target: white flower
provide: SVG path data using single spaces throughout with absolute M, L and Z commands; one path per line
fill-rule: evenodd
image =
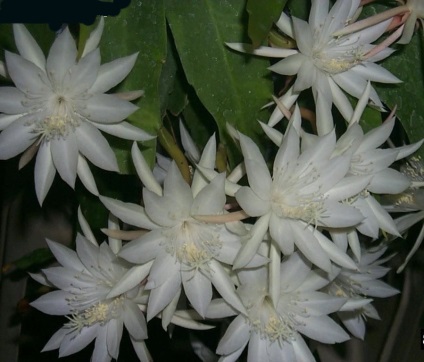
M 280 29 L 296 40 L 298 50 L 263 47 L 250 51 L 254 54 L 271 57 L 286 58 L 268 68 L 274 72 L 285 75 L 297 75 L 294 85 L 282 98 L 282 102 L 288 109 L 293 104 L 301 91 L 311 87 L 316 103 L 318 134 L 323 135 L 331 131 L 333 127 L 331 108 L 333 102 L 346 120 L 350 120 L 352 113 L 352 108 L 343 90 L 358 99 L 364 91 L 368 80 L 386 83 L 396 83 L 400 80 L 375 62 L 386 58 L 393 50 L 386 48 L 369 57 L 368 53 L 375 47 L 371 43 L 382 35 L 390 22 L 390 19 L 352 34 L 337 36 L 332 35 L 342 29 L 351 22 L 360 5 L 360 0 L 337 0 L 329 12 L 329 0 L 312 0 L 312 5 L 309 17 L 309 23 L 292 16 L 292 24 L 284 13 L 276 24 Z M 277 107 L 268 123 L 273 126 L 284 116 Z M 376 106 L 384 108 L 376 92 L 372 88 L 371 99 Z M 228 44 L 231 48 L 242 51 L 247 48 L 239 44 Z
M 351 149 L 353 153 L 348 174 L 359 176 L 370 176 L 370 182 L 362 192 L 346 201 L 351 205 L 359 209 L 366 218 L 355 228 L 363 234 L 377 239 L 380 228 L 385 231 L 394 235 L 400 235 L 392 218 L 371 194 L 397 194 L 405 190 L 410 184 L 410 180 L 403 174 L 389 167 L 394 162 L 408 156 L 417 150 L 421 146 L 422 141 L 416 143 L 412 145 L 396 148 L 383 149 L 379 147 L 389 139 L 391 133 L 395 123 L 395 116 L 386 121 L 380 126 L 365 134 L 357 122 L 351 123 L 348 129 L 337 142 L 334 155 L 344 151 L 347 147 Z
M 240 239 L 243 234 L 234 231 L 238 225 L 205 223 L 196 219 L 196 215 L 216 215 L 223 214 L 226 200 L 224 189 L 225 175 L 221 174 L 214 178 L 210 183 L 205 181 L 196 170 L 191 187 L 187 184 L 174 162 L 170 166 L 164 181 L 163 191 L 142 159 L 141 153 L 134 148 L 133 159 L 139 172 L 139 174 L 146 186 L 143 190 L 144 207 L 132 204 L 125 204 L 103 197 L 101 199 L 107 208 L 124 222 L 149 229 L 151 231 L 126 245 L 119 255 L 131 262 L 141 264 L 153 261 L 146 288 L 151 290 L 147 310 L 147 319 L 150 320 L 165 308 L 169 308 L 165 314 L 172 315 L 183 287 L 188 300 L 196 311 L 203 317 L 212 297 L 212 285 L 236 309 L 245 310 L 235 292 L 234 285 L 223 265 L 231 265 L 241 245 Z M 215 163 L 215 141 L 213 136 L 205 148 L 200 164 L 210 167 Z M 266 259 L 258 256 L 254 260 L 252 267 L 264 263 Z M 165 319 L 164 326 L 168 325 Z
M 362 250 L 362 255 L 356 271 L 344 269 L 338 270 L 335 268 L 330 278 L 337 275 L 325 289 L 329 294 L 340 297 L 349 298 L 346 303 L 337 314 L 344 325 L 355 337 L 363 339 L 365 334 L 365 321 L 367 317 L 375 319 L 379 319 L 379 315 L 375 308 L 371 305 L 372 300 L 367 297 L 376 297 L 383 298 L 392 296 L 400 292 L 399 291 L 380 280 L 391 269 L 380 265 L 389 260 L 386 258 L 378 260 L 388 248 L 381 248 L 380 250 L 372 251 Z
M 103 28 L 103 18 L 88 40 L 81 58 L 77 61 L 77 48 L 68 28 L 64 29 L 54 42 L 46 59 L 40 48 L 34 39 L 23 25 L 14 25 L 15 42 L 20 55 L 6 52 L 6 65 L 8 74 L 17 87 L 0 87 L 0 127 L 3 131 L 0 135 L 0 159 L 7 159 L 27 150 L 21 158 L 20 167 L 24 165 L 38 152 L 35 167 L 35 185 L 38 201 L 42 203 L 52 183 L 57 170 L 62 179 L 74 188 L 77 173 L 88 189 L 98 195 L 97 189 L 87 163 L 85 157 L 97 166 L 110 171 L 119 171 L 116 158 L 106 139 L 99 130 L 124 138 L 134 140 L 146 140 L 152 137 L 140 129 L 122 121 L 138 108 L 134 105 L 116 95 L 104 93 L 122 81 L 132 69 L 136 60 L 137 54 L 117 59 L 101 66 L 98 46 Z M 136 91 L 133 95 L 140 96 L 141 92 Z
M 62 266 L 43 270 L 42 276 L 34 276 L 37 281 L 61 289 L 47 294 L 32 302 L 32 306 L 47 314 L 58 315 L 66 315 L 69 321 L 51 337 L 42 351 L 47 351 L 59 348 L 59 358 L 78 352 L 96 339 L 92 361 L 110 361 L 118 358 L 120 341 L 122 336 L 123 326 L 128 330 L 134 348 L 141 361 L 150 361 L 150 356 L 144 341 L 147 337 L 147 328 L 145 318 L 137 303 L 146 304 L 147 298 L 141 283 L 148 273 L 148 268 L 139 269 L 136 278 L 132 280 L 132 285 L 127 285 L 124 292 L 112 297 L 109 296 L 115 287 L 120 287 L 120 282 L 128 273 L 132 273 L 130 264 L 116 255 L 108 244 L 104 243 L 99 246 L 78 234 L 76 241 L 77 252 L 71 250 L 58 243 L 46 241 L 57 260 Z
M 231 323 L 218 345 L 217 352 L 223 356 L 220 361 L 225 362 L 236 361 L 248 343 L 248 361 L 311 361 L 315 360 L 301 334 L 320 342 L 333 344 L 347 340 L 349 336 L 327 315 L 340 309 L 346 300 L 317 291 L 328 282 L 312 271 L 310 263 L 303 258 L 298 253 L 294 253 L 283 261 L 279 270 L 280 276 L 279 292 L 275 301 L 268 292 L 268 270 L 264 268 L 239 272 L 241 284 L 237 291 L 241 298 L 247 310 L 247 315 L 240 314 Z
M 339 156 L 332 157 L 336 144 L 336 137 L 334 131 L 316 139 L 314 145 L 301 152 L 298 130 L 300 126 L 300 114 L 297 107 L 292 116 L 291 122 L 275 158 L 272 178 L 269 172 L 267 165 L 258 148 L 250 138 L 240 134 L 240 142 L 249 183 L 249 187 L 241 187 L 235 195 L 238 202 L 244 211 L 250 216 L 259 218 L 251 231 L 251 237 L 240 251 L 234 264 L 236 268 L 244 266 L 255 253 L 268 229 L 272 237 L 276 242 L 285 256 L 294 252 L 294 244 L 312 263 L 329 272 L 331 267 L 330 259 L 347 267 L 353 267 L 353 261 L 342 252 L 317 229 L 321 227 L 334 228 L 354 226 L 361 222 L 363 217 L 359 211 L 353 207 L 339 202 L 362 191 L 369 180 L 365 177 L 345 177 L 348 171 L 352 153 L 348 150 Z

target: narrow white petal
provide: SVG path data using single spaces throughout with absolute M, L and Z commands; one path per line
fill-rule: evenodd
M 385 231 L 391 234 L 396 236 L 400 236 L 400 235 L 392 218 L 372 196 L 367 196 L 366 201 L 368 205 L 374 214 L 378 221 L 380 228 Z
M 209 183 L 208 180 L 211 181 L 218 174 L 214 171 L 216 159 L 216 139 L 214 133 L 209 139 L 205 147 L 201 156 L 198 164 L 194 173 L 191 187 L 193 196 L 194 197 Z
M 283 96 L 279 98 L 279 101 L 284 104 L 286 108 L 290 109 L 291 107 L 296 101 L 300 93 L 298 92 L 294 92 L 293 87 L 293 85 Z M 268 122 L 269 127 L 274 127 L 278 122 L 284 118 L 284 116 L 281 111 L 278 107 L 275 107 L 275 108 L 272 113 Z
M 154 229 L 158 227 L 155 223 L 149 219 L 143 207 L 135 204 L 122 202 L 122 201 L 102 196 L 98 196 L 107 209 L 120 219 L 125 222 L 131 225 L 146 229 Z
M 34 177 L 35 187 L 37 198 L 41 206 L 53 182 L 56 172 L 54 165 L 49 142 L 43 142 L 39 148 L 36 160 L 34 172 Z
M 44 295 L 34 301 L 30 303 L 31 306 L 41 311 L 46 314 L 53 315 L 67 315 L 72 313 L 72 309 L 66 300 L 70 297 L 69 293 L 62 290 L 57 290 Z
M 181 141 L 183 148 L 185 152 L 189 157 L 190 161 L 194 163 L 198 163 L 200 159 L 200 153 L 195 143 L 189 134 L 183 123 L 180 118 L 179 125 Z
M 29 110 L 21 103 L 26 99 L 25 95 L 22 91 L 17 88 L 13 87 L 0 87 L 0 111 L 9 115 L 13 115 L 18 118 Z M 6 128 L 3 125 L 2 129 Z
M 317 82 L 317 71 L 314 64 L 308 59 L 302 63 L 298 72 L 296 80 L 294 84 L 294 91 L 299 92 L 303 91 L 309 88 Z
M 119 354 L 119 345 L 122 337 L 123 327 L 123 321 L 120 319 L 112 319 L 106 324 L 107 328 L 107 338 L 106 343 L 108 352 L 111 357 L 117 359 Z
M 96 80 L 90 89 L 90 93 L 103 93 L 109 90 L 113 87 L 120 83 L 130 72 L 134 66 L 138 55 L 138 53 L 131 54 L 132 55 L 116 59 L 110 62 L 101 65 Z
M 373 175 L 372 179 L 367 189 L 371 192 L 375 193 L 384 194 L 396 194 L 400 193 L 404 191 L 409 187 L 411 183 L 408 177 L 398 171 L 393 169 L 387 168 Z
M 343 312 L 338 314 L 343 324 L 353 336 L 362 340 L 364 339 L 366 328 L 365 323 L 360 314 L 361 313 L 355 312 Z
M 52 253 L 55 257 L 58 262 L 64 267 L 70 269 L 81 271 L 85 268 L 78 257 L 75 251 L 66 247 L 59 243 L 46 239 L 46 241 Z
M 359 232 L 372 238 L 375 239 L 378 237 L 379 231 L 379 224 L 376 217 L 364 198 L 360 198 L 354 201 L 352 205 L 360 210 L 364 217 L 364 220 L 358 225 L 356 227 Z
M 224 185 L 225 185 L 225 173 L 221 173 L 211 181 L 211 183 L 203 188 L 196 196 L 193 201 L 190 211 L 191 215 L 209 215 L 215 214 L 222 213 L 226 201 Z
M 293 49 L 287 49 L 261 46 L 257 48 L 253 48 L 251 44 L 235 43 L 225 43 L 229 48 L 237 51 L 251 54 L 261 56 L 271 57 L 282 58 L 298 53 L 298 51 Z
M 76 353 L 84 348 L 93 341 L 94 338 L 98 337 L 99 338 L 95 341 L 101 345 L 106 346 L 106 341 L 104 340 L 102 341 L 99 337 L 100 333 L 98 329 L 105 328 L 96 323 L 95 325 L 83 328 L 81 330 L 79 333 L 68 333 L 64 338 L 59 350 L 59 357 L 64 357 Z
M 193 197 L 190 186 L 188 184 L 183 178 L 181 173 L 175 162 L 172 162 L 168 171 L 168 173 L 164 181 L 164 197 L 168 197 L 178 204 L 178 208 L 186 212 L 190 209 L 193 202 Z
M 325 210 L 321 215 L 319 219 L 317 225 L 322 226 L 336 228 L 341 228 L 353 226 L 358 224 L 365 218 L 357 209 L 352 206 L 337 202 L 326 200 L 324 203 Z
M 6 51 L 5 56 L 8 73 L 17 88 L 25 93 L 30 93 L 33 95 L 42 96 L 51 92 L 49 87 L 45 85 L 49 83 L 44 72 L 44 71 L 31 62 L 15 54 Z
M 361 247 L 358 235 L 356 230 L 352 230 L 347 233 L 348 243 L 357 261 L 360 262 L 361 260 Z
M 261 336 L 258 332 L 255 331 L 251 333 L 251 334 L 248 347 L 248 357 L 247 361 L 250 362 L 260 361 L 265 356 L 268 354 L 267 349 L 267 345 L 270 343 L 279 343 L 277 342 L 270 342 L 263 338 Z
M 236 199 L 240 206 L 249 216 L 256 217 L 261 216 L 269 212 L 271 206 L 270 201 L 261 199 L 250 187 L 243 186 L 239 189 L 235 195 Z
M 281 251 L 285 255 L 291 255 L 294 251 L 294 238 L 293 233 L 291 227 L 291 223 L 284 219 L 279 218 L 274 214 L 272 214 L 269 224 L 269 228 L 270 234 L 273 239 L 278 245 Z
M 238 269 L 244 267 L 252 259 L 254 255 L 257 251 L 268 229 L 271 212 L 260 217 L 250 231 L 250 237 L 241 248 L 238 253 L 233 265 L 233 269 Z
M 283 11 L 275 24 L 281 31 L 289 36 L 289 37 L 294 38 L 294 34 L 293 29 L 291 18 L 286 14 Z
M 334 130 L 318 138 L 314 144 L 309 147 L 299 156 L 297 161 L 299 165 L 303 165 L 302 171 L 308 168 L 310 164 L 319 165 L 321 160 L 325 160 L 329 159 L 334 149 L 336 142 L 336 135 Z
M 48 76 L 56 81 L 62 81 L 66 73 L 75 63 L 77 54 L 77 50 L 75 42 L 67 26 L 57 37 L 51 47 L 47 58 L 46 67 L 47 72 Z
M 119 254 L 119 256 L 133 263 L 146 263 L 155 258 L 161 252 L 162 248 L 161 243 L 165 242 L 165 238 L 160 228 L 157 230 L 153 230 L 148 233 L 140 238 L 134 240 L 126 244 L 122 249 Z
M 329 9 L 329 1 L 327 0 L 323 0 L 315 1 L 317 0 L 312 0 L 311 5 L 310 13 L 308 21 L 310 25 L 311 28 L 317 30 L 324 25 Z
M 123 318 L 125 326 L 129 333 L 132 339 L 138 340 L 147 339 L 147 327 L 144 315 L 135 303 L 131 302 L 127 302 L 125 306 L 126 309 Z
M 107 337 L 108 325 L 105 326 L 100 328 L 98 328 L 98 333 L 95 340 L 93 353 L 91 357 L 92 361 L 102 361 L 107 362 L 111 361 L 112 357 L 109 352 L 108 350 L 107 341 Z
M 296 335 L 295 340 L 290 341 L 293 348 L 297 361 L 308 362 L 314 362 L 316 361 L 309 348 L 303 339 L 300 335 Z
M 280 281 L 281 285 L 281 289 L 286 292 L 290 292 L 296 289 L 302 285 L 307 277 L 310 273 L 311 269 L 311 263 L 305 258 L 301 256 L 299 252 L 295 252 L 288 257 L 285 257 L 280 267 L 280 272 L 281 276 Z
M 235 183 L 225 180 L 225 193 L 229 196 L 235 196 L 236 192 L 240 189 L 241 186 Z M 211 180 L 215 178 L 218 174 L 215 170 L 206 168 L 199 165 L 198 164 L 197 168 L 200 172 L 206 179 Z M 196 174 L 195 172 L 195 176 L 193 179 L 193 183 L 196 178 Z M 192 190 L 194 189 L 194 185 L 192 183 Z M 193 195 L 194 195 L 198 194 L 193 191 Z M 196 186 L 198 186 L 198 183 L 196 183 Z M 203 184 L 202 189 L 204 186 Z M 199 190 L 200 191 L 201 187 Z
M 192 305 L 195 310 L 200 314 L 200 316 L 204 317 L 208 306 L 212 298 L 212 289 L 211 282 L 199 271 L 195 271 L 193 275 L 191 272 L 182 272 L 182 279 L 185 293 L 189 301 Z
M 329 239 L 319 232 L 315 232 L 315 236 L 323 250 L 324 250 L 332 261 L 341 266 L 350 269 L 357 270 L 358 268 L 355 262 L 342 250 L 335 244 L 329 240 Z
M 224 299 L 229 304 L 241 313 L 248 314 L 240 299 L 235 291 L 234 285 L 227 272 L 220 263 L 213 259 L 209 263 L 211 274 L 210 280 L 219 293 Z
M 41 351 L 41 352 L 54 350 L 59 348 L 62 341 L 65 336 L 66 335 L 70 333 L 70 332 L 69 328 L 63 327 L 62 328 L 55 332 L 46 344 Z
M 177 312 L 178 302 L 179 304 L 181 293 L 181 288 L 180 288 L 171 301 L 162 311 L 161 314 L 161 320 L 162 328 L 166 331 L 170 323 L 175 321 L 175 316 Z M 196 319 L 197 317 L 197 312 L 193 310 L 189 310 L 196 314 Z M 189 315 L 189 318 L 191 318 L 191 315 Z M 182 314 L 182 310 L 180 313 Z
M 56 169 L 63 180 L 70 186 L 74 189 L 77 170 L 78 156 L 79 155 L 76 137 L 74 133 L 70 133 L 65 139 L 52 139 L 50 142 L 50 146 L 53 162 Z
M 383 83 L 387 83 L 391 84 L 395 83 L 399 83 L 403 82 L 389 71 L 377 64 L 370 62 L 364 62 L 350 69 L 350 73 L 351 72 L 355 74 L 359 77 L 372 81 Z
M 148 279 L 148 283 L 146 285 L 146 289 L 153 289 L 157 288 L 161 286 L 169 280 L 175 278 L 174 274 L 181 274 L 181 264 L 176 256 L 169 254 L 163 247 L 156 257 L 150 271 Z M 179 280 L 181 281 L 181 277 Z
M 91 271 L 96 272 L 92 267 L 94 265 L 98 266 L 99 262 L 98 260 L 99 252 L 99 247 L 93 244 L 85 238 L 85 237 L 78 233 L 76 239 L 76 250 L 79 257 L 81 261 L 85 267 L 87 271 Z
M 359 153 L 375 149 L 384 143 L 389 137 L 392 132 L 393 128 L 395 124 L 395 117 L 393 117 L 386 121 L 380 126 L 366 133 L 360 145 L 356 151 L 356 153 Z
M 145 188 L 143 190 L 143 198 L 145 206 L 145 211 L 147 215 L 154 223 L 163 227 L 173 227 L 179 224 L 183 220 L 189 216 L 190 206 L 185 205 L 181 206 L 178 201 L 169 197 L 161 197 Z
M 291 126 L 287 130 L 282 143 L 275 157 L 273 171 L 274 176 L 279 173 L 286 169 L 287 165 L 291 162 L 299 157 L 300 149 L 300 139 L 295 127 Z M 300 121 L 300 110 L 296 107 L 291 119 L 292 125 L 294 121 L 295 122 Z
M 222 298 L 214 298 L 211 302 L 208 308 L 206 315 L 207 318 L 211 318 L 213 319 L 234 316 L 238 314 L 238 312 L 233 308 Z
M 322 292 L 311 291 L 302 293 L 302 297 L 303 301 L 298 304 L 304 307 L 308 310 L 308 314 L 314 316 L 326 315 L 334 312 L 339 310 L 345 304 L 346 300 L 345 298 L 334 297 Z
M 310 338 L 318 341 L 322 343 L 327 343 L 331 344 L 336 343 L 343 342 L 351 338 L 349 336 L 338 324 L 336 324 L 333 320 L 327 316 L 312 316 L 305 318 L 299 316 L 298 318 L 301 323 L 297 327 L 298 331 Z
M 83 214 L 82 213 L 81 208 L 79 205 L 77 213 L 78 217 L 78 221 L 84 236 L 88 240 L 96 246 L 99 246 L 89 225 Z
M 319 136 L 325 135 L 331 132 L 334 128 L 334 123 L 332 115 L 332 94 L 330 88 L 327 92 L 319 89 L 314 92 L 314 96 L 316 105 L 316 116 L 317 132 Z M 317 83 L 324 88 L 328 86 L 328 79 L 319 83 L 318 81 Z
M 312 32 L 312 30 L 307 22 L 296 17 L 292 17 L 293 27 L 297 45 L 298 49 L 299 47 L 300 52 L 308 56 L 311 55 L 314 43 L 314 38 Z
M 305 228 L 306 224 L 299 221 L 295 221 L 291 223 L 294 236 L 295 236 L 295 244 L 304 255 L 309 260 L 314 264 L 325 271 L 330 272 L 331 268 L 331 263 L 328 255 L 322 248 L 311 230 Z M 318 231 L 314 232 L 318 234 Z
M 0 159 L 5 160 L 13 157 L 24 151 L 33 144 L 36 140 L 36 135 L 32 131 L 33 127 L 26 125 L 27 118 L 22 117 L 14 122 L 8 127 L 0 133 Z
M 97 196 L 99 195 L 99 192 L 96 185 L 93 174 L 92 173 L 86 160 L 81 154 L 78 154 L 77 170 L 77 174 L 81 181 L 88 191 Z
M 238 315 L 232 322 L 228 327 L 224 335 L 221 339 L 218 345 L 217 350 L 217 354 L 223 354 L 227 355 L 236 351 L 240 348 L 247 344 L 250 337 L 250 328 L 248 324 L 247 324 L 243 315 Z
M 15 43 L 18 50 L 21 56 L 29 61 L 33 63 L 40 68 L 43 69 L 45 68 L 46 60 L 44 55 L 41 49 L 35 40 L 25 26 L 21 24 L 13 24 L 13 28 Z
M 344 93 L 339 87 L 332 79 L 331 77 L 328 77 L 329 84 L 330 86 L 334 104 L 335 104 L 337 108 L 340 112 L 344 119 L 348 121 L 352 119 L 353 113 L 353 109 L 350 102 Z
M 120 172 L 115 155 L 104 136 L 91 124 L 86 122 L 82 122 L 79 127 L 76 128 L 75 132 L 77 139 L 78 148 L 85 157 L 98 167 L 110 171 Z
M 132 159 L 138 175 L 140 179 L 146 188 L 160 196 L 163 194 L 162 189 L 160 185 L 156 180 L 152 172 L 145 159 L 140 151 L 136 142 L 134 142 L 131 151 Z
M 21 117 L 22 117 L 22 114 L 16 114 L 18 115 L 13 114 L 13 115 L 4 114 L 0 114 L 0 130 L 4 130 L 6 128 Z M 2 97 L 0 95 L 0 103 Z M 1 93 L 1 87 L 0 89 L 0 93 Z M 2 87 L 2 88 L 6 88 L 7 87 Z
M 354 299 L 352 298 L 347 300 L 345 304 L 340 308 L 340 311 L 357 311 L 361 309 L 372 302 L 374 300 L 372 299 L 360 298 L 356 298 Z
M 181 288 L 181 280 L 180 273 L 174 273 L 166 282 L 159 287 L 151 290 L 149 300 L 147 311 L 147 321 L 149 321 L 164 309 L 172 300 Z
M 67 91 L 69 92 L 68 96 L 78 99 L 82 93 L 86 92 L 96 80 L 99 67 L 100 67 L 100 50 L 98 49 L 91 53 L 86 57 L 82 58 L 79 62 L 71 67 L 68 72 L 69 76 L 67 77 L 66 82 Z
M 91 33 L 85 44 L 82 56 L 83 57 L 87 54 L 93 50 L 98 47 L 104 27 L 104 18 L 101 16 L 98 24 L 94 30 Z
M 146 264 L 135 266 L 128 270 L 115 286 L 112 288 L 106 298 L 113 298 L 125 293 L 133 288 L 142 282 L 147 276 L 154 261 L 151 261 Z
M 259 121 L 260 125 L 265 133 L 272 142 L 279 147 L 281 145 L 283 138 L 283 137 L 282 133 L 275 129 Z
M 396 160 L 399 160 L 404 158 L 412 154 L 418 150 L 422 145 L 424 141 L 424 139 L 413 144 L 400 147 L 396 148 L 399 152 L 396 158 Z
M 306 57 L 302 53 L 297 53 L 279 61 L 268 68 L 269 70 L 279 74 L 288 75 L 294 75 L 298 74 L 303 62 L 308 61 Z
M 324 194 L 325 199 L 327 197 L 332 200 L 337 201 L 342 201 L 347 199 L 360 193 L 369 185 L 372 176 L 349 176 L 345 177 Z
M 124 121 L 117 124 L 113 124 L 93 123 L 96 127 L 102 131 L 117 137 L 130 140 L 141 141 L 145 141 L 153 139 L 156 137 L 148 133 L 140 128 L 133 125 Z
M 127 101 L 119 99 L 117 96 L 110 94 L 96 94 L 89 98 L 85 103 L 85 107 L 78 110 L 78 112 L 89 120 L 100 123 L 117 123 L 122 121 L 137 110 L 138 107 Z
M 149 362 L 153 361 L 153 359 L 148 350 L 146 345 L 144 341 L 140 341 L 132 339 L 131 337 L 131 341 L 134 349 L 137 355 L 137 356 L 141 362 Z

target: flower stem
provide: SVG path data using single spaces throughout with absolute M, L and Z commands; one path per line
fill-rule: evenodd
M 176 163 L 185 181 L 189 184 L 191 184 L 191 176 L 188 161 L 179 147 L 172 136 L 165 127 L 161 126 L 158 132 L 158 139 L 160 143 Z

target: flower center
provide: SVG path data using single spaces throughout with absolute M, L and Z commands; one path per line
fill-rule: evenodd
M 325 72 L 331 74 L 336 74 L 341 73 L 347 71 L 358 64 L 362 61 L 362 53 L 360 47 L 352 50 L 342 52 L 340 51 L 335 54 L 328 54 L 332 51 L 319 50 L 312 53 L 312 59 L 316 67 Z
M 120 316 L 122 309 L 122 305 L 124 301 L 125 297 L 123 295 L 119 296 L 119 297 L 97 303 L 86 309 L 75 313 L 69 318 L 69 322 L 64 325 L 70 328 L 79 331 L 84 327 L 88 327 L 93 325 L 97 323 L 104 324 L 108 322 L 112 319 L 116 319 Z
M 43 140 L 49 141 L 52 139 L 57 139 L 61 138 L 64 139 L 80 125 L 81 119 L 79 115 L 74 111 L 72 103 L 62 95 L 55 95 L 50 101 L 47 107 L 47 116 L 37 121 L 33 132 L 39 134 Z
M 282 296 L 279 301 L 281 308 L 275 309 L 269 296 L 267 294 L 260 303 L 252 305 L 248 309 L 248 314 L 251 326 L 263 337 L 267 339 L 271 342 L 273 342 L 281 339 L 289 342 L 295 339 L 297 334 L 296 327 L 301 323 L 295 319 L 297 315 L 308 316 L 307 311 L 301 308 L 297 305 L 298 301 L 295 296 L 291 295 Z
M 168 234 L 166 239 L 168 240 L 166 247 L 166 251 L 177 258 L 180 263 L 184 264 L 190 269 L 195 269 L 204 268 L 207 263 L 213 258 L 217 256 L 222 246 L 222 243 L 219 237 L 219 231 L 215 229 L 220 227 L 219 226 L 202 223 L 194 220 L 188 219 L 178 226 L 166 232 Z

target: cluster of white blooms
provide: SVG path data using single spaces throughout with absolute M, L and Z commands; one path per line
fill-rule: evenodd
M 376 63 L 393 53 L 388 46 L 399 38 L 405 43 L 410 37 L 411 25 L 401 26 L 378 45 L 372 44 L 384 34 L 396 14 L 406 13 L 405 7 L 409 7 L 412 21 L 422 17 L 422 1 L 410 1 L 398 10 L 365 23 L 356 21 L 360 11 L 360 0 L 337 0 L 330 10 L 328 0 L 313 0 L 308 22 L 282 14 L 276 25 L 296 41 L 297 49 L 262 47 L 255 49 L 243 44 L 226 44 L 231 48 L 257 55 L 284 58 L 269 68 L 273 72 L 296 77 L 293 86 L 280 98 L 268 124 L 261 125 L 270 141 L 267 158 L 252 139 L 235 129 L 229 130 L 242 152 L 243 161 L 229 174 L 216 172 L 217 145 L 214 134 L 200 153 L 187 131 L 181 126 L 182 143 L 191 162 L 190 181 L 184 178 L 176 162 L 159 155 L 155 171 L 151 170 L 135 142 L 131 151 L 133 163 L 143 186 L 142 204 L 130 203 L 100 195 L 86 159 L 106 170 L 119 171 L 115 155 L 100 130 L 125 139 L 143 141 L 153 137 L 124 120 L 138 108 L 118 94 L 104 94 L 127 76 L 137 60 L 135 54 L 101 65 L 98 46 L 103 29 L 103 19 L 91 34 L 79 58 L 74 39 L 67 28 L 57 36 L 46 59 L 34 39 L 23 25 L 14 25 L 14 36 L 19 55 L 6 52 L 5 71 L 17 87 L 0 87 L 0 159 L 7 159 L 22 153 L 20 167 L 26 165 L 36 154 L 35 187 L 39 203 L 43 202 L 57 172 L 73 188 L 77 176 L 111 213 L 109 225 L 104 231 L 109 237 L 109 243 L 98 244 L 81 212 L 78 217 L 84 234 L 76 237 L 76 252 L 50 240 L 49 248 L 61 266 L 46 269 L 33 277 L 42 284 L 58 289 L 37 299 L 31 305 L 48 314 L 68 316 L 69 321 L 50 338 L 44 350 L 59 349 L 60 358 L 77 352 L 96 339 L 92 361 L 110 361 L 117 358 L 124 325 L 140 361 L 152 360 L 144 341 L 148 338 L 146 321 L 159 317 L 165 330 L 171 324 L 193 329 L 210 329 L 204 321 L 233 317 L 216 348 L 222 362 L 236 361 L 247 347 L 247 361 L 315 361 L 314 356 L 307 344 L 308 339 L 328 344 L 344 342 L 352 336 L 364 339 L 366 317 L 379 318 L 370 297 L 389 297 L 399 292 L 380 280 L 390 269 L 380 265 L 390 259 L 383 257 L 386 247 L 371 251 L 364 241 L 378 239 L 382 233 L 398 236 L 407 228 L 389 214 L 397 205 L 380 205 L 382 194 L 399 194 L 415 186 L 410 178 L 391 167 L 393 163 L 412 155 L 423 142 L 401 147 L 381 148 L 391 135 L 395 122 L 393 113 L 379 126 L 365 133 L 359 122 L 367 103 L 382 110 L 383 104 L 370 82 L 397 83 L 399 79 Z M 301 92 L 310 87 L 316 104 L 317 135 L 309 133 L 302 128 L 301 112 L 295 103 Z M 333 102 L 346 120 L 346 130 L 340 137 L 336 135 L 332 114 Z M 290 120 L 284 134 L 273 128 L 284 116 Z M 358 99 L 356 108 L 352 107 L 345 92 Z M 119 230 L 119 221 L 139 230 Z M 140 96 L 142 91 L 130 93 L 131 100 Z M 422 212 L 413 218 L 414 222 L 423 219 Z M 331 317 L 337 313 L 339 324 Z

